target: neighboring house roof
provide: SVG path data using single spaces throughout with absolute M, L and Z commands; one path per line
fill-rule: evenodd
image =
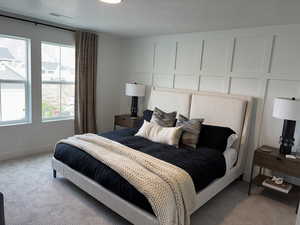
M 1 60 L 10 61 L 15 60 L 15 59 L 11 53 L 10 53 L 9 49 L 4 47 L 0 47 L 0 62 Z
M 59 64 L 54 62 L 42 62 L 42 65 L 43 69 L 50 71 L 54 71 L 58 68 Z M 74 70 L 74 68 L 72 69 L 71 67 L 67 66 L 61 66 L 61 70 Z
M 5 69 L 0 70 L 0 79 L 7 80 L 14 80 L 23 81 L 25 80 L 23 76 L 22 76 L 16 71 L 11 68 L 7 65 L 3 63 L 2 66 L 4 66 Z
M 75 68 L 72 68 L 68 66 L 62 66 L 61 69 L 64 70 L 75 70 Z

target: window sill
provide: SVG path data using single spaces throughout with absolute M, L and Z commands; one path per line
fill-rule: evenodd
M 46 119 L 42 120 L 42 123 L 50 123 L 55 122 L 70 121 L 74 121 L 74 117 L 66 117 L 62 118 L 56 118 Z
M 21 121 L 19 122 L 16 121 L 12 122 L 0 124 L 0 128 L 3 127 L 8 127 L 19 126 L 32 124 L 32 122 L 30 121 Z

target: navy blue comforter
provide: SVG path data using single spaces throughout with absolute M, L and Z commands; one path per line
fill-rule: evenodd
M 141 137 L 134 136 L 136 129 L 124 129 L 100 134 L 102 136 L 118 142 L 132 148 L 148 154 L 159 159 L 177 166 L 185 170 L 191 177 L 195 186 L 195 190 L 198 192 L 204 188 L 217 178 L 224 176 L 226 169 L 226 164 L 223 154 L 216 150 L 202 147 L 196 151 L 182 148 L 177 148 L 167 145 L 153 142 Z M 139 192 L 126 180 L 113 170 L 78 148 L 65 144 L 58 144 L 55 151 L 54 157 L 58 160 L 66 164 L 77 171 L 92 179 L 104 187 L 128 201 L 149 212 L 153 213 L 151 206 L 143 194 Z

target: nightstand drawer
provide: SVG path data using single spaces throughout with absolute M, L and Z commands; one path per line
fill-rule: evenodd
M 256 152 L 254 158 L 254 164 L 258 166 L 270 169 L 274 171 L 281 172 L 291 176 L 300 177 L 300 167 L 299 160 L 290 159 L 286 159 L 285 157 L 280 155 L 276 156 L 273 154 L 268 153 Z
M 123 127 L 132 128 L 137 127 L 138 123 L 140 118 L 133 118 L 129 116 L 131 115 L 116 115 L 115 118 L 114 124 L 115 126 L 119 126 Z
M 255 152 L 254 159 L 254 163 L 259 166 L 267 168 L 273 168 L 279 163 L 283 160 L 280 159 L 277 159 L 277 158 L 270 155 L 266 155 L 269 153 L 263 153 Z
M 125 117 L 119 116 L 121 117 L 116 117 L 115 120 L 116 125 L 126 127 L 132 127 L 134 123 L 134 121 L 132 120 L 130 120 Z

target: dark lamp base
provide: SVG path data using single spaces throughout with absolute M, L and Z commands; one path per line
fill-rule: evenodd
M 138 113 L 138 98 L 137 96 L 133 96 L 132 98 L 131 111 L 131 116 L 132 118 L 136 118 Z
M 286 146 L 282 144 L 280 146 L 280 154 L 287 155 L 287 154 L 291 154 L 292 150 L 292 147 L 290 146 Z
M 282 135 L 280 138 L 280 144 L 281 142 L 280 149 L 280 153 L 285 155 L 286 154 L 291 154 L 292 148 L 294 144 L 294 134 L 296 125 L 296 121 L 288 120 L 284 120 Z

